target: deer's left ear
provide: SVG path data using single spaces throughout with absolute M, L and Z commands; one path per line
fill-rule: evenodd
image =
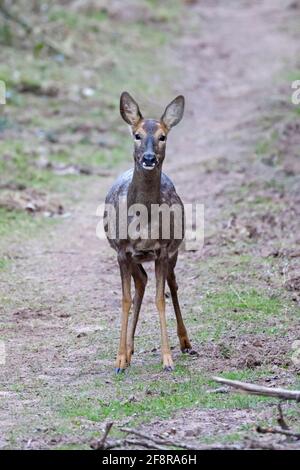
M 161 118 L 161 120 L 168 130 L 179 123 L 182 118 L 184 112 L 184 108 L 185 100 L 183 96 L 179 95 L 167 106 L 164 113 Z

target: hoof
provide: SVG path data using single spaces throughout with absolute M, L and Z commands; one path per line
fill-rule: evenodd
M 187 354 L 193 356 L 199 356 L 199 353 L 195 350 L 191 348 L 184 348 L 186 349 L 182 349 L 182 353 L 185 354 Z
M 162 357 L 163 366 L 163 370 L 168 372 L 174 370 L 174 366 L 171 354 L 169 353 L 164 353 Z
M 174 371 L 174 367 L 170 366 L 166 366 L 162 369 L 166 372 L 170 372 Z
M 116 359 L 115 366 L 115 372 L 118 373 L 123 372 L 126 368 L 128 365 L 128 361 L 126 355 L 127 354 L 118 354 Z

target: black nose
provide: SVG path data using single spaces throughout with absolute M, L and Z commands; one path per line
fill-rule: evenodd
M 148 152 L 143 154 L 143 163 L 147 166 L 153 166 L 155 164 L 156 160 L 155 154 L 151 152 Z

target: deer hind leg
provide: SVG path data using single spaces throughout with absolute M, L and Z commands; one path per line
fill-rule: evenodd
M 127 342 L 127 359 L 130 364 L 132 354 L 134 353 L 134 337 L 137 324 L 139 316 L 141 306 L 144 295 L 145 289 L 147 282 L 147 275 L 142 265 L 138 264 L 132 263 L 132 275 L 134 280 L 135 288 L 135 293 L 133 303 L 133 314 L 130 323 Z
M 131 305 L 132 301 L 131 296 L 131 279 L 132 263 L 130 255 L 126 254 L 125 252 L 121 251 L 118 255 L 118 261 L 120 269 L 121 278 L 122 286 L 122 305 L 121 328 L 120 337 L 119 348 L 116 361 L 116 373 L 124 371 L 128 364 L 127 351 L 127 338 L 128 318 Z
M 155 262 L 156 286 L 156 304 L 159 314 L 161 334 L 161 349 L 163 365 L 164 370 L 169 371 L 173 370 L 174 367 L 168 338 L 167 329 L 165 307 L 165 285 L 167 274 L 167 254 L 161 249 L 161 255 Z
M 181 351 L 184 353 L 187 353 L 191 355 L 195 355 L 198 353 L 194 350 L 193 350 L 188 336 L 186 328 L 184 324 L 179 303 L 177 291 L 178 291 L 178 287 L 174 270 L 176 264 L 177 258 L 177 253 L 175 258 L 169 261 L 168 269 L 168 273 L 167 280 L 171 295 L 177 322 L 177 334 L 179 339 Z

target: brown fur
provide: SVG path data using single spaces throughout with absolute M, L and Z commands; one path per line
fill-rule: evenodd
M 178 250 L 184 235 L 183 231 L 180 239 L 174 237 L 173 218 L 170 222 L 170 238 L 166 239 L 160 237 L 154 240 L 150 238 L 131 239 L 128 235 L 126 239 L 115 238 L 109 240 L 110 245 L 117 251 L 121 277 L 123 298 L 120 342 L 116 365 L 117 372 L 121 371 L 130 363 L 134 348 L 134 336 L 145 289 L 147 281 L 147 275 L 141 263 L 155 260 L 156 284 L 156 303 L 159 314 L 161 331 L 161 348 L 163 365 L 166 370 L 172 370 L 173 364 L 168 338 L 165 311 L 165 285 L 167 281 L 170 289 L 177 321 L 180 345 L 183 352 L 193 353 L 182 318 L 177 295 L 177 286 L 174 270 L 177 260 Z M 183 205 L 171 181 L 162 171 L 162 165 L 165 157 L 166 137 L 171 127 L 179 122 L 182 116 L 184 102 L 183 97 L 178 97 L 170 103 L 160 121 L 151 119 L 144 119 L 136 102 L 126 92 L 121 95 L 120 112 L 125 121 L 131 125 L 134 141 L 134 171 L 127 172 L 120 177 L 111 189 L 106 198 L 106 203 L 114 206 L 118 215 L 119 207 L 119 196 L 126 196 L 128 207 L 137 203 L 144 204 L 149 210 L 152 204 L 160 204 L 164 203 L 170 206 L 177 203 L 182 209 L 182 226 L 184 231 L 184 218 Z M 131 290 L 131 276 L 134 280 L 135 288 L 133 317 L 127 334 L 129 311 L 132 303 Z M 144 168 L 149 159 L 154 162 L 149 169 Z M 106 219 L 105 225 L 106 231 L 109 224 Z M 166 136 L 162 142 L 161 136 Z M 149 221 L 151 226 L 151 217 Z

